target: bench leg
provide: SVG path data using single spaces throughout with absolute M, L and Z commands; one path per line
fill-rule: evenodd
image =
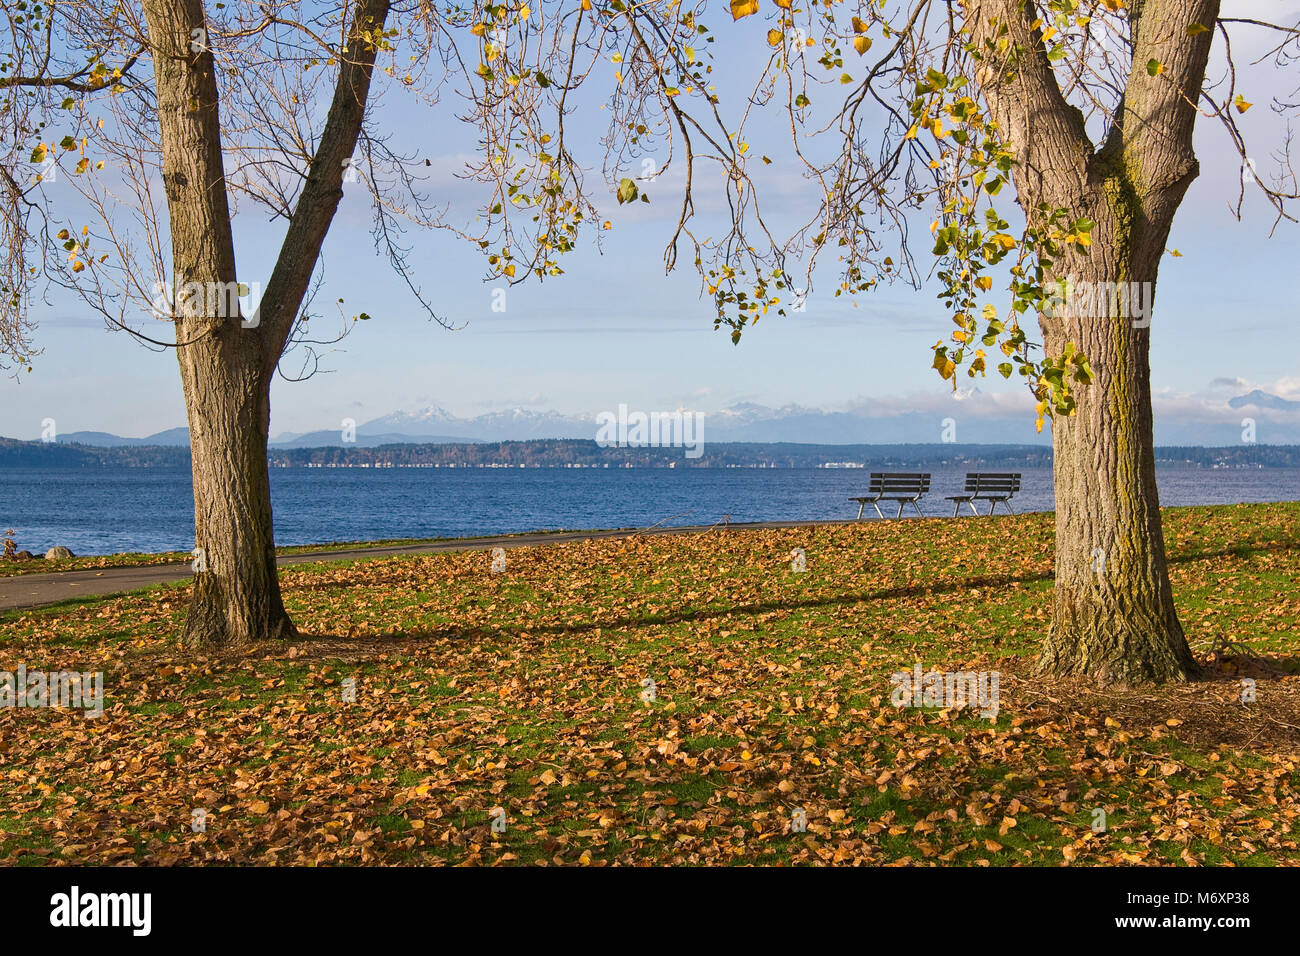
M 954 512 L 953 517 L 955 518 L 959 516 L 960 501 L 954 501 Z
M 865 506 L 865 500 L 860 503 L 859 511 L 856 520 L 861 520 L 862 516 Z
M 978 517 L 979 515 L 978 511 L 976 507 L 973 503 L 974 499 L 971 499 L 966 502 L 970 508 L 974 516 Z
M 1004 505 L 1011 514 L 1017 514 L 1012 507 L 1009 499 L 1003 502 Z
M 905 502 L 900 500 L 898 503 L 898 510 L 895 518 L 901 518 L 901 514 L 904 507 Z
M 912 503 L 915 509 L 920 517 L 924 518 L 925 516 L 921 509 L 919 508 L 919 504 L 917 500 L 913 498 Z
M 884 516 L 879 507 L 878 502 L 873 501 L 872 504 L 877 513 L 879 518 L 884 519 Z

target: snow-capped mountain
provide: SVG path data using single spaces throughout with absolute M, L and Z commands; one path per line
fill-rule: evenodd
M 790 442 L 824 444 L 875 444 L 953 442 L 965 444 L 1050 444 L 1050 427 L 1036 433 L 1031 399 L 1018 392 L 985 393 L 974 387 L 954 394 L 944 390 L 863 400 L 833 410 L 792 404 L 774 407 L 751 402 L 736 403 L 704 414 L 703 439 L 709 442 Z M 397 443 L 499 442 L 538 439 L 595 439 L 599 430 L 597 411 L 571 414 L 517 407 L 462 418 L 434 404 L 414 411 L 398 410 L 356 425 L 354 434 L 340 425 L 306 433 L 282 433 L 271 438 L 272 447 L 372 446 Z M 1155 437 L 1158 445 L 1219 446 L 1241 443 L 1247 419 L 1256 441 L 1263 444 L 1300 444 L 1300 402 L 1257 388 L 1231 398 L 1222 393 L 1155 395 Z M 100 431 L 59 434 L 59 440 L 99 445 L 130 444 L 188 444 L 187 429 L 177 428 L 142 439 L 123 439 Z M 633 409 L 642 412 L 671 411 L 666 408 Z

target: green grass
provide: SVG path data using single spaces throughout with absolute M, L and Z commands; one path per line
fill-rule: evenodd
M 283 596 L 303 635 L 292 644 L 190 656 L 176 650 L 189 584 L 0 615 L 0 666 L 104 671 L 106 715 L 0 708 L 0 863 L 49 863 L 745 864 L 1087 865 L 1162 864 L 1296 865 L 1300 735 L 1300 504 L 1168 510 L 1166 526 L 1177 605 L 1195 652 L 1219 651 L 1205 680 L 1157 689 L 1109 690 L 1031 677 L 1033 658 L 1050 620 L 1052 522 L 1046 515 L 619 538 L 511 549 L 505 574 L 491 574 L 485 553 L 444 553 L 282 569 Z M 996 722 L 967 711 L 891 707 L 889 675 L 917 663 L 945 670 L 998 670 L 1001 694 Z M 788 556 L 793 546 L 807 549 L 808 573 L 792 573 Z M 1241 678 L 1257 681 L 1257 703 L 1240 703 Z M 190 832 L 191 810 L 208 810 L 207 832 Z M 493 834 L 488 814 L 505 809 L 507 832 Z M 791 832 L 795 810 L 806 813 L 808 832 Z M 344 679 L 356 679 L 357 701 L 343 701 Z M 655 680 L 655 700 L 641 700 L 645 679 Z M 1108 826 L 1092 831 L 1100 807 Z

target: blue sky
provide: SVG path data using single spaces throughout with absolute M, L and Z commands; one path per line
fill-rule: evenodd
M 653 186 L 654 203 L 631 212 L 610 202 L 601 212 L 615 227 L 602 235 L 603 255 L 588 244 L 565 262 L 566 276 L 509 289 L 505 314 L 495 313 L 480 254 L 447 232 L 418 233 L 413 263 L 439 312 L 462 329 L 450 332 L 426 318 L 370 244 L 370 210 L 361 186 L 348 190 L 326 246 L 324 303 L 345 295 L 349 315 L 364 309 L 374 320 L 358 325 L 325 359 L 329 372 L 300 383 L 278 381 L 272 389 L 272 433 L 333 428 L 346 416 L 362 422 L 395 410 L 437 405 L 462 416 L 515 407 L 589 414 L 617 407 L 713 410 L 739 402 L 836 408 L 868 401 L 944 414 L 955 405 L 947 387 L 930 368 L 930 347 L 948 328 L 933 291 L 890 287 L 851 302 L 831 297 L 832 283 L 823 281 L 802 314 L 765 318 L 734 347 L 725 332 L 712 330 L 712 311 L 689 264 L 665 278 L 661 251 L 672 224 L 671 180 Z M 1240 185 L 1240 167 L 1221 129 L 1202 119 L 1197 136 L 1202 169 L 1179 214 L 1170 243 L 1182 256 L 1164 258 L 1152 331 L 1152 374 L 1158 417 L 1197 414 L 1255 386 L 1300 401 L 1300 375 L 1289 337 L 1300 284 L 1300 228 L 1284 223 L 1270 239 L 1271 211 L 1259 197 L 1248 197 L 1243 222 L 1228 211 Z M 174 355 L 148 351 L 65 297 L 37 306 L 39 354 L 31 374 L 0 380 L 0 435 L 38 438 L 43 418 L 55 418 L 60 432 L 93 429 L 137 437 L 186 423 Z M 443 106 L 433 122 L 385 102 L 379 120 L 391 115 L 404 138 L 430 157 L 454 214 L 470 216 L 469 196 L 446 176 L 473 145 Z M 1282 133 L 1281 121 L 1267 111 L 1270 97 L 1291 94 L 1298 76 L 1256 71 L 1246 92 L 1259 105 L 1246 117 L 1266 176 Z M 241 274 L 274 256 L 280 229 L 267 229 L 260 211 L 249 208 L 236 223 Z M 1021 388 L 995 375 L 979 381 L 983 403 L 1023 403 Z M 807 193 L 793 186 L 774 190 L 777 215 L 796 213 Z M 584 104 L 576 127 L 595 137 L 603 119 L 594 103 Z M 1279 2 L 1236 7 L 1294 11 L 1296 4 Z M 779 158 L 774 174 L 794 176 Z M 1026 438 L 1033 434 L 1032 414 L 1025 415 Z M 928 266 L 924 244 L 917 258 Z

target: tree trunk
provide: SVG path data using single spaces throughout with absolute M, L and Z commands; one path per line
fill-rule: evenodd
M 390 0 L 363 0 L 356 6 L 331 105 L 256 318 L 241 315 L 234 293 L 239 290 L 224 173 L 218 87 L 207 37 L 202 0 L 144 0 L 156 82 L 159 126 L 173 255 L 173 297 L 178 356 L 190 428 L 196 537 L 196 579 L 182 641 L 188 647 L 218 646 L 289 637 L 297 633 L 284 608 L 276 569 L 267 458 L 270 383 L 302 302 L 341 196 L 345 164 L 355 147 L 363 123 L 377 50 L 370 37 L 382 34 Z
M 293 635 L 294 629 L 282 604 L 275 562 L 267 458 L 270 377 L 265 358 L 265 330 L 250 320 L 248 329 L 229 292 L 238 288 L 224 173 L 217 85 L 200 0 L 147 0 L 145 8 L 152 48 L 173 260 L 172 297 L 180 367 L 190 431 L 195 512 L 196 578 L 182 640 L 189 647 L 232 644 Z
M 1077 409 L 1073 416 L 1053 418 L 1056 547 L 1053 621 L 1038 663 L 1039 672 L 1057 675 L 1086 675 L 1106 683 L 1132 684 L 1185 679 L 1197 670 L 1175 610 L 1167 569 L 1155 472 L 1148 355 L 1150 313 L 1159 261 L 1169 226 L 1149 232 L 1154 224 L 1133 225 L 1120 211 L 1103 207 L 1096 210 L 1091 255 L 1070 257 L 1074 293 L 1060 316 L 1042 318 L 1047 354 L 1059 355 L 1070 341 L 1089 358 L 1095 381 L 1076 389 Z
M 228 645 L 294 636 L 296 631 L 283 606 L 276 567 L 267 458 L 269 419 L 269 377 L 263 374 L 260 356 L 239 340 L 251 335 L 235 321 L 229 329 L 177 351 L 187 404 L 191 441 L 196 547 L 202 550 L 202 569 L 197 571 L 183 637 L 185 646 Z
M 1175 213 L 1198 170 L 1193 144 L 1197 96 L 1203 83 L 1220 0 L 1146 0 L 1128 5 L 1133 57 L 1124 91 L 1100 151 L 1091 143 L 1082 113 L 1065 99 L 1043 40 L 1045 5 L 1037 0 L 962 0 L 963 15 L 978 53 L 977 85 L 1014 152 L 1017 201 L 1030 219 L 1043 228 L 1043 210 L 1064 209 L 1070 217 L 1094 220 L 1091 251 L 1070 248 L 1051 264 L 1049 280 L 1136 284 L 1147 307 L 1152 303 L 1157 273 Z M 1055 614 L 1037 666 L 1041 673 L 1087 676 L 1110 684 L 1185 679 L 1197 669 L 1176 614 L 1167 569 L 1155 476 L 1149 373 L 1149 319 L 1113 300 L 1099 309 L 1068 300 L 1064 308 L 1041 318 L 1046 355 L 1058 358 L 1070 341 L 1089 359 L 1095 381 L 1075 388 L 1076 414 L 1053 419 L 1056 531 Z

